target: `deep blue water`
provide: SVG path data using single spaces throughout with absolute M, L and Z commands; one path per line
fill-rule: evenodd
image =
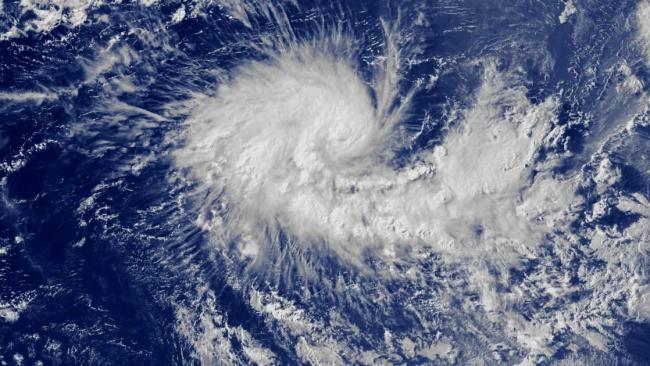
M 252 308 L 246 291 L 233 287 L 228 277 L 239 271 L 207 243 L 206 233 L 193 226 L 192 204 L 174 204 L 180 193 L 189 189 L 174 172 L 171 152 L 179 142 L 169 137 L 182 124 L 183 116 L 167 116 L 164 122 L 149 123 L 146 111 L 164 116 L 170 102 L 189 98 L 191 92 L 209 92 L 219 82 L 212 69 L 232 70 L 245 62 L 266 57 L 248 43 L 264 32 L 275 32 L 277 24 L 263 16 L 251 16 L 253 27 L 249 29 L 219 5 L 206 5 L 199 16 L 186 18 L 175 25 L 167 22 L 179 4 L 165 1 L 148 8 L 136 3 L 92 5 L 86 22 L 73 28 L 64 22 L 45 32 L 27 31 L 20 36 L 0 41 L 0 93 L 35 91 L 57 95 L 52 99 L 22 101 L 6 99 L 0 101 L 0 238 L 6 254 L 0 255 L 0 303 L 20 308 L 17 320 L 0 319 L 0 362 L 55 365 L 137 365 L 200 364 L 195 347 L 178 329 L 178 304 L 195 305 L 195 272 L 184 270 L 193 264 L 215 296 L 213 305 L 229 327 L 242 327 L 275 356 L 278 364 L 304 364 L 296 352 L 297 337 Z M 558 144 L 545 146 L 538 157 L 541 162 L 552 153 L 572 152 L 555 171 L 560 176 L 581 170 L 589 160 L 596 126 L 607 126 L 608 116 L 617 115 L 616 106 L 603 105 L 604 93 L 613 93 L 607 83 L 608 67 L 624 58 L 644 85 L 639 94 L 649 93 L 650 76 L 638 49 L 627 45 L 633 31 L 623 25 L 636 7 L 636 1 L 580 1 L 578 13 L 561 25 L 556 21 L 563 8 L 563 2 L 467 1 L 457 2 L 340 2 L 299 1 L 300 6 L 286 5 L 289 22 L 298 39 L 310 39 L 318 33 L 309 19 L 317 13 L 327 24 L 340 22 L 359 39 L 359 75 L 370 81 L 372 72 L 368 61 L 382 50 L 369 46 L 382 41 L 380 18 L 414 24 L 418 9 L 427 15 L 427 24 L 414 28 L 422 61 L 407 69 L 403 90 L 427 75 L 438 74 L 436 85 L 417 93 L 407 119 L 398 126 L 410 137 L 421 131 L 409 144 L 400 145 L 392 163 L 396 168 L 406 165 L 422 151 L 442 143 L 454 113 L 473 104 L 471 96 L 480 86 L 482 69 L 467 62 L 484 57 L 494 59 L 500 70 L 518 70 L 526 81 L 527 97 L 534 105 L 554 94 L 563 96 L 556 124 L 568 126 Z M 361 303 L 322 296 L 315 305 L 290 286 L 274 285 L 285 297 L 325 318 L 330 308 L 340 308 L 365 336 L 354 338 L 356 348 L 381 349 L 385 330 L 407 334 L 423 321 L 404 306 L 418 287 L 397 281 L 384 285 L 393 298 L 379 313 L 372 301 Z M 586 362 L 649 364 L 650 325 L 642 320 L 632 321 L 620 315 L 621 335 L 610 351 L 600 353 L 592 347 L 577 353 Z M 611 188 L 621 195 L 640 191 L 648 199 L 648 165 L 635 160 L 623 150 L 615 158 L 622 168 L 622 180 Z M 101 58 L 112 37 L 122 34 L 113 49 L 127 45 L 133 52 L 129 61 L 120 60 L 89 82 L 84 66 Z M 613 209 L 594 223 L 578 219 L 574 227 L 577 235 L 595 225 L 623 230 L 639 220 L 642 215 Z M 0 22 L 0 31 L 23 26 L 38 17 L 34 12 L 23 13 L 18 3 L 5 2 Z M 481 348 L 483 336 L 469 329 L 456 329 L 462 344 L 455 362 L 463 365 L 474 356 L 469 346 Z M 555 311 L 551 299 L 541 294 L 518 309 L 524 317 L 543 308 Z M 351 282 L 364 276 L 341 268 L 335 257 L 321 276 L 334 281 L 343 272 Z M 541 269 L 541 262 L 532 259 L 511 272 L 512 281 L 519 282 Z M 213 359 L 214 364 L 251 364 L 238 338 L 231 339 L 235 360 Z M 578 253 L 572 282 L 578 287 L 578 266 L 599 267 L 601 260 Z M 420 355 L 407 360 L 391 353 L 382 357 L 395 364 L 436 364 Z M 553 356 L 539 362 L 546 364 L 576 356 L 561 346 Z M 109 85 L 126 74 L 134 86 L 125 92 Z M 600 197 L 593 187 L 581 187 L 588 206 Z M 139 108 L 113 113 L 108 107 L 117 101 Z M 512 364 L 523 357 L 522 349 L 514 351 L 499 363 Z M 648 151 L 648 130 L 631 151 Z M 146 43 L 133 29 L 145 29 L 158 36 Z M 151 157 L 141 169 L 132 169 L 138 157 Z M 576 291 L 567 303 L 592 295 Z M 435 278 L 435 259 L 426 265 Z M 447 321 L 462 328 L 463 318 Z M 481 329 L 497 338 L 498 329 Z M 583 72 L 588 66 L 596 69 L 589 77 Z

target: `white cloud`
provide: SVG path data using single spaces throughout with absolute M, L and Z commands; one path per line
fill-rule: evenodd
M 525 96 L 526 90 L 487 63 L 483 82 L 473 107 L 465 112 L 465 121 L 449 133 L 444 144 L 417 157 L 411 165 L 398 170 L 389 165 L 392 133 L 408 106 L 408 97 L 402 99 L 401 108 L 392 108 L 398 99 L 399 55 L 388 35 L 387 53 L 370 89 L 358 76 L 352 63 L 317 50 L 346 46 L 340 37 L 333 37 L 340 45 L 292 45 L 280 54 L 272 54 L 272 62 L 251 62 L 235 72 L 231 81 L 220 86 L 215 97 L 198 100 L 200 106 L 188 121 L 187 145 L 175 153 L 179 168 L 188 168 L 211 196 L 204 203 L 204 213 L 198 221 L 228 241 L 239 239 L 241 254 L 264 258 L 275 245 L 279 230 L 283 230 L 307 251 L 324 243 L 346 260 L 357 264 L 368 250 L 378 256 L 390 257 L 413 248 L 427 248 L 443 253 L 449 258 L 496 256 L 495 262 L 514 263 L 533 250 L 550 227 L 561 221 L 561 215 L 573 199 L 571 182 L 557 181 L 541 172 L 531 184 L 530 174 L 536 152 L 542 144 L 556 113 L 557 100 L 551 97 L 539 105 L 532 105 Z M 370 92 L 377 96 L 378 104 L 374 107 Z
M 21 14 L 33 13 L 34 17 L 26 22 L 19 28 L 15 25 L 8 31 L 0 35 L 0 40 L 18 37 L 25 33 L 30 31 L 39 33 L 48 32 L 61 24 L 71 27 L 76 27 L 82 24 L 87 18 L 87 11 L 98 2 L 95 0 L 20 0 Z
M 644 45 L 647 57 L 647 61 L 650 65 L 650 1 L 646 0 L 643 0 L 639 2 L 636 13 L 638 31 L 640 38 Z
M 30 91 L 18 92 L 4 92 L 0 91 L 0 100 L 6 100 L 14 102 L 28 102 L 41 103 L 45 101 L 51 101 L 57 99 L 58 95 L 54 93 L 46 92 L 34 92 Z
M 575 5 L 572 0 L 566 0 L 564 4 L 565 6 L 562 12 L 559 17 L 559 20 L 561 24 L 565 23 L 568 21 L 569 17 L 576 13 L 577 10 Z
M 186 11 L 184 6 L 182 4 L 173 14 L 171 22 L 173 23 L 177 23 L 181 21 L 185 18 L 186 14 Z

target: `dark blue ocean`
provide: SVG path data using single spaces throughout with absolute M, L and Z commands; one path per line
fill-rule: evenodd
M 650 4 L 645 0 L 459 1 L 134 1 L 0 0 L 0 365 L 446 365 L 650 365 Z

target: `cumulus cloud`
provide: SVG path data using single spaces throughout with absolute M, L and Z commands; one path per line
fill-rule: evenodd
M 576 13 L 577 10 L 575 5 L 572 0 L 566 0 L 564 4 L 564 8 L 562 12 L 559 16 L 559 21 L 561 24 L 566 23 L 571 16 Z
M 21 15 L 31 14 L 34 15 L 22 24 L 16 23 L 6 32 L 0 34 L 0 40 L 4 40 L 23 36 L 26 32 L 38 32 L 36 33 L 48 32 L 61 24 L 72 27 L 76 27 L 82 24 L 87 18 L 87 11 L 93 6 L 95 2 L 91 0 L 22 0 L 19 2 Z M 2 2 L 0 2 L 0 11 L 2 11 Z
M 238 242 L 240 253 L 255 258 L 275 246 L 282 232 L 306 250 L 327 247 L 352 263 L 360 263 L 367 253 L 387 258 L 421 248 L 429 248 L 453 258 L 493 255 L 495 260 L 512 263 L 533 250 L 551 226 L 561 221 L 562 213 L 573 198 L 571 183 L 558 181 L 543 173 L 532 179 L 531 172 L 535 157 L 555 116 L 557 101 L 553 96 L 536 106 L 526 99 L 526 90 L 510 77 L 496 72 L 494 67 L 486 63 L 483 83 L 471 108 L 464 112 L 464 121 L 450 132 L 443 144 L 414 158 L 410 165 L 396 170 L 391 164 L 390 147 L 394 129 L 408 109 L 410 94 L 399 96 L 399 53 L 388 31 L 386 54 L 380 60 L 374 80 L 367 83 L 359 77 L 352 61 L 323 51 L 347 46 L 341 37 L 333 37 L 322 44 L 292 44 L 279 53 L 271 53 L 269 61 L 254 61 L 240 67 L 229 81 L 219 86 L 215 96 L 196 101 L 199 106 L 189 119 L 185 146 L 175 153 L 177 165 L 190 171 L 204 194 L 204 210 L 198 221 L 208 229 L 222 236 L 224 243 Z

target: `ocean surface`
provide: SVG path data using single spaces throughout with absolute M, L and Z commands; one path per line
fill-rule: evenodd
M 650 365 L 650 0 L 407 0 L 403 1 L 197 0 L 0 0 L 0 365 Z

